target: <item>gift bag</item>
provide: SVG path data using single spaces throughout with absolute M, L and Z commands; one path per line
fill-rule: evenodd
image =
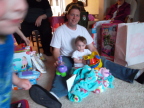
M 143 42 L 144 38 L 144 23 L 140 23 L 134 22 L 136 23 L 127 23 L 119 24 L 118 27 L 116 42 L 115 49 L 115 53 L 114 62 L 124 66 L 128 66 L 144 62 L 144 40 Z
M 102 36 L 101 41 L 102 39 L 101 47 L 102 45 L 101 50 L 101 56 L 103 56 L 112 61 L 114 60 L 115 43 L 116 41 L 117 27 L 118 23 L 110 23 L 108 24 L 102 24 Z

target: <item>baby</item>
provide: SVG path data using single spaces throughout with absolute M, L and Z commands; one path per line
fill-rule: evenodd
M 87 42 L 85 38 L 82 36 L 78 36 L 75 41 L 75 45 L 77 49 L 77 50 L 73 52 L 72 57 L 74 61 L 74 67 L 76 68 L 83 67 L 85 65 L 85 61 L 83 60 L 83 56 L 91 54 L 91 51 L 89 49 L 85 49 L 86 47 Z

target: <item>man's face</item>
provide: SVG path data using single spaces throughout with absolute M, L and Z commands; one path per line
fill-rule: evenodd
M 80 11 L 77 9 L 72 9 L 68 15 L 67 14 L 68 24 L 71 26 L 76 26 L 80 19 Z
M 15 32 L 20 23 L 23 19 L 26 14 L 27 10 L 27 5 L 25 0 L 0 0 L 0 34 L 3 35 L 11 34 Z

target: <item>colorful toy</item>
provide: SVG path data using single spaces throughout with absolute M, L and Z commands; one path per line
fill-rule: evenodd
M 22 44 L 16 45 L 14 48 L 14 52 L 17 53 L 22 52 L 26 52 L 31 50 L 30 46 L 26 46 L 23 42 Z
M 37 81 L 40 76 L 40 72 L 36 71 L 24 71 L 26 72 L 21 72 L 17 73 L 18 77 L 22 79 L 28 79 L 32 85 L 34 84 L 38 84 L 37 83 L 36 79 Z M 18 87 L 14 85 L 12 86 L 13 90 L 17 90 L 22 88 L 18 88 Z
M 102 77 L 108 77 L 110 74 L 111 76 L 111 74 L 108 69 L 104 68 L 102 68 L 98 71 L 104 76 Z
M 87 56 L 83 56 L 83 59 L 86 60 L 86 64 L 90 66 L 91 68 L 102 67 L 102 64 L 101 59 L 98 53 L 96 52 L 91 52 L 93 53 Z
M 67 68 L 63 63 L 62 60 L 62 56 L 59 56 L 58 59 L 58 65 L 56 71 L 56 75 L 58 75 L 64 77 L 66 76 Z
M 40 72 L 36 71 L 26 71 L 24 72 L 20 72 L 17 74 L 19 78 L 26 79 L 38 79 L 40 76 Z

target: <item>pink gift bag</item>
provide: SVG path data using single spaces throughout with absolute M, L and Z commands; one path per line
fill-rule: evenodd
M 140 23 L 134 22 L 136 23 L 122 23 L 118 25 L 117 38 L 116 37 L 115 51 L 114 62 L 124 66 L 128 66 L 144 62 L 144 23 Z

